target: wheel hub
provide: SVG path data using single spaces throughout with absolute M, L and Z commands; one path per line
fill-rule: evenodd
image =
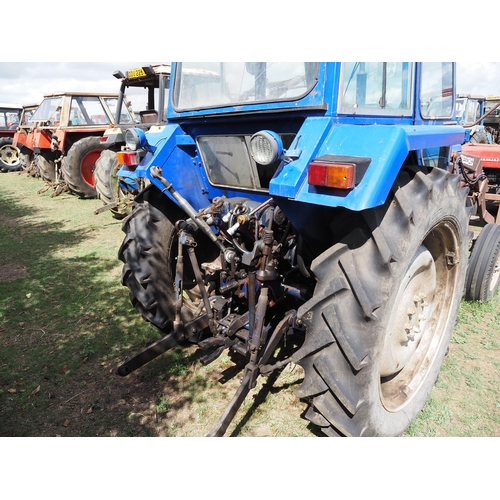
M 406 272 L 398 291 L 396 302 L 396 311 L 393 311 L 393 316 L 381 359 L 380 374 L 381 378 L 395 375 L 405 367 L 416 351 L 425 332 L 428 320 L 432 313 L 430 304 L 434 296 L 437 284 L 436 279 L 436 270 L 433 257 L 425 247 L 421 245 Z
M 3 162 L 8 165 L 12 166 L 19 162 L 19 158 L 17 149 L 15 147 L 6 145 L 0 149 L 0 157 Z

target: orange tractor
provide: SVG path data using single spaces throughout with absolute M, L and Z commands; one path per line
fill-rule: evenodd
M 43 100 L 31 118 L 29 123 L 16 139 L 16 145 L 19 144 L 26 155 L 33 154 L 35 166 L 42 179 L 50 186 L 54 186 L 57 192 L 66 189 L 83 198 L 97 198 L 93 173 L 96 161 L 106 146 L 100 140 L 103 133 L 113 122 L 119 94 L 102 93 L 60 92 L 45 95 Z

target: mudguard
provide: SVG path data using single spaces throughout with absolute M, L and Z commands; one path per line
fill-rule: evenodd
M 343 207 L 357 211 L 375 207 L 384 203 L 392 185 L 410 151 L 449 145 L 460 144 L 464 138 L 464 128 L 454 125 L 433 126 L 369 125 L 330 125 L 328 118 L 309 118 L 305 123 L 298 135 L 300 139 L 296 146 L 302 151 L 298 159 L 283 165 L 271 181 L 269 191 L 271 195 L 295 200 L 301 202 L 331 207 Z M 324 155 L 357 156 L 371 158 L 371 162 L 360 183 L 350 191 L 334 190 L 312 186 L 307 183 L 307 167 L 312 160 Z

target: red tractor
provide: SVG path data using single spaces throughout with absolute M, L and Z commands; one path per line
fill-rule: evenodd
M 496 223 L 500 222 L 500 211 L 498 211 L 498 205 L 500 201 L 500 137 L 499 133 L 500 127 L 500 97 L 496 97 L 476 98 L 481 108 L 481 116 L 471 123 L 463 122 L 464 127 L 471 130 L 469 141 L 462 145 L 462 152 L 467 155 L 474 157 L 480 158 L 482 165 L 482 170 L 488 182 L 488 186 L 485 197 L 491 211 L 496 214 Z M 480 130 L 476 129 L 480 126 Z
M 0 104 L 0 170 L 3 172 L 15 171 L 20 169 L 19 149 L 13 145 L 13 137 L 20 120 L 22 109 L 22 107 L 18 105 L 6 104 Z
M 93 173 L 95 162 L 106 147 L 100 140 L 103 133 L 113 122 L 119 94 L 71 92 L 60 92 L 45 95 L 43 100 L 31 118 L 30 125 L 23 138 L 26 142 L 23 146 L 34 155 L 34 162 L 42 179 L 58 190 L 66 189 L 83 198 L 97 198 Z

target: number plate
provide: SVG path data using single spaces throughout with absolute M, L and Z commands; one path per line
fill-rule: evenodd
M 146 76 L 146 74 L 143 68 L 135 68 L 137 69 L 132 69 L 128 71 L 128 78 L 137 78 Z

